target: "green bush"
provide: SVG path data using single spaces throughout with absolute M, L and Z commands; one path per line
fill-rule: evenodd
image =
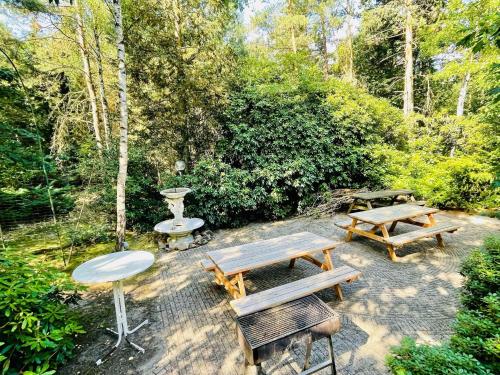
M 391 356 L 388 357 L 387 364 L 394 375 L 481 375 L 492 374 L 473 356 L 457 352 L 446 346 L 438 346 L 418 345 L 412 338 L 404 338 L 399 346 L 392 349 Z
M 401 375 L 452 374 L 500 374 L 500 300 L 499 296 L 500 276 L 500 236 L 492 236 L 485 239 L 483 248 L 476 250 L 467 258 L 463 264 L 461 273 L 465 276 L 465 282 L 461 292 L 463 307 L 458 313 L 450 343 L 440 346 L 418 345 L 410 338 L 405 338 L 398 347 L 392 348 L 391 353 L 387 359 L 387 363 L 393 374 Z
M 283 218 L 292 214 L 322 188 L 380 186 L 381 174 L 372 162 L 373 148 L 379 144 L 389 143 L 404 145 L 401 112 L 390 106 L 386 101 L 374 98 L 362 90 L 335 79 L 324 82 L 320 74 L 315 74 L 314 69 L 304 70 L 304 75 L 290 76 L 286 74 L 296 68 L 294 64 L 303 63 L 290 58 L 283 61 L 284 67 L 277 63 L 259 61 L 257 66 L 266 73 L 254 78 L 253 66 L 245 67 L 242 81 L 231 93 L 229 102 L 220 119 L 222 136 L 216 145 L 214 155 L 197 162 L 187 176 L 172 178 L 164 184 L 169 187 L 185 185 L 193 189 L 193 193 L 187 196 L 186 205 L 189 213 L 203 218 L 213 226 L 239 225 L 250 219 L 261 218 L 270 219 Z
M 466 279 L 461 294 L 464 307 L 458 314 L 454 334 L 451 339 L 451 345 L 455 350 L 472 355 L 495 373 L 500 373 L 500 236 L 493 236 L 486 239 L 483 248 L 473 252 L 463 265 L 462 272 Z
M 234 168 L 220 161 L 206 159 L 200 161 L 195 167 L 191 174 L 180 177 L 171 177 L 167 184 L 171 186 L 190 186 L 194 191 L 187 195 L 185 204 L 187 216 L 194 216 L 201 217 L 207 222 L 216 227 L 226 226 L 231 227 L 242 225 L 251 219 L 266 197 L 265 191 L 260 187 L 256 186 L 255 178 L 248 171 Z
M 464 262 L 462 266 L 461 273 L 466 279 L 461 292 L 462 302 L 467 309 L 474 310 L 479 310 L 487 305 L 484 298 L 491 294 L 500 294 L 500 236 L 492 236 L 486 238 L 482 249 L 474 250 Z
M 427 200 L 428 204 L 444 208 L 453 208 L 472 209 L 498 205 L 500 201 L 499 188 L 494 186 L 494 176 L 491 166 L 478 160 L 479 158 L 469 156 L 451 157 L 438 156 L 424 152 L 418 152 L 408 155 L 401 151 L 393 150 L 379 150 L 376 154 L 380 162 L 388 166 L 387 174 L 384 178 L 384 182 L 395 188 L 409 188 L 415 191 L 416 195 Z
M 50 204 L 46 187 L 36 186 L 38 187 L 22 188 L 17 189 L 7 188 L 0 188 L 0 205 L 2 212 L 0 216 L 0 223 L 4 228 L 8 228 L 14 224 L 19 224 L 43 220 L 52 215 Z M 52 188 L 51 193 L 55 210 L 57 215 L 68 213 L 74 206 L 74 202 L 70 194 L 71 187 L 67 186 L 59 188 Z
M 68 228 L 67 233 L 69 237 L 71 244 L 75 246 L 79 246 L 98 243 L 112 241 L 114 237 L 114 234 L 108 224 L 96 222 L 89 225 L 88 224 L 82 225 L 77 228 L 76 229 L 76 225 L 72 225 Z
M 31 263 L 32 259 L 15 255 L 4 251 L 0 256 L 0 364 L 3 368 L 2 373 L 7 374 L 28 373 L 33 372 L 50 374 L 49 369 L 55 369 L 71 356 L 75 345 L 73 341 L 75 334 L 84 332 L 75 315 L 70 311 L 68 304 L 76 299 L 76 286 L 69 281 L 66 275 L 51 268 L 35 262 Z
M 150 231 L 156 223 L 165 219 L 168 214 L 167 204 L 163 202 L 158 184 L 157 171 L 153 164 L 149 161 L 146 149 L 140 144 L 131 142 L 129 150 L 128 171 L 126 186 L 126 193 L 127 201 L 126 205 L 127 227 L 141 231 Z M 94 157 L 82 160 L 79 166 L 81 176 L 93 176 L 92 183 L 88 188 L 88 193 L 95 193 L 97 199 L 88 208 L 94 211 L 96 215 L 104 216 L 111 221 L 116 219 L 116 181 L 118 169 L 118 149 L 115 147 L 104 154 L 102 158 Z

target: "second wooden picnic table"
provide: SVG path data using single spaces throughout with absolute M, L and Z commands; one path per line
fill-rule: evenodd
M 353 209 L 366 210 L 371 210 L 374 205 L 383 205 L 380 202 L 381 199 L 389 199 L 391 200 L 384 205 L 393 205 L 398 202 L 397 199 L 400 196 L 405 196 L 408 200 L 416 203 L 412 190 L 402 189 L 398 190 L 382 190 L 369 192 L 357 193 L 352 195 L 353 200 L 347 212 L 350 213 Z
M 438 208 L 424 207 L 412 204 L 401 204 L 399 205 L 376 208 L 371 210 L 347 214 L 352 219 L 349 221 L 336 223 L 336 225 L 345 229 L 348 231 L 346 241 L 351 241 L 353 233 L 384 243 L 387 247 L 389 256 L 393 261 L 397 260 L 395 249 L 407 243 L 426 237 L 435 236 L 440 247 L 443 247 L 442 232 L 454 232 L 459 226 L 445 222 L 437 224 L 433 215 L 440 210 Z M 395 228 L 398 222 L 402 222 L 422 227 L 422 229 L 394 236 L 389 235 Z M 362 224 L 371 224 L 372 228 L 367 230 L 359 227 Z M 379 230 L 383 236 L 376 234 Z M 416 220 L 423 217 L 424 221 Z M 389 230 L 385 225 L 390 225 Z

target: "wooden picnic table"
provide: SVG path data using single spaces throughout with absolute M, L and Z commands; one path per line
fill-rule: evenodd
M 368 210 L 372 210 L 374 205 L 382 205 L 379 201 L 381 199 L 391 198 L 388 205 L 394 205 L 397 201 L 398 196 L 405 196 L 411 201 L 415 202 L 412 190 L 402 189 L 399 190 L 382 190 L 370 192 L 358 193 L 352 195 L 353 201 L 350 206 L 347 212 L 349 214 L 353 209 Z
M 279 237 L 208 252 L 207 256 L 213 261 L 215 277 L 217 283 L 224 286 L 234 299 L 246 296 L 243 275 L 249 271 L 284 261 L 290 261 L 289 265 L 292 269 L 297 258 L 302 258 L 325 270 L 333 270 L 333 264 L 330 251 L 334 249 L 339 243 L 309 232 L 303 232 Z M 324 255 L 324 262 L 318 259 L 312 255 L 321 251 Z M 335 288 L 340 298 L 342 297 L 340 286 L 336 284 Z
M 441 234 L 444 232 L 452 232 L 460 228 L 457 225 L 446 223 L 437 224 L 433 216 L 439 210 L 436 208 L 424 207 L 412 204 L 399 204 L 401 205 L 389 206 L 348 214 L 348 216 L 353 220 L 349 222 L 335 223 L 348 231 L 346 239 L 347 242 L 351 241 L 353 233 L 384 243 L 387 247 L 389 256 L 393 261 L 397 260 L 395 249 L 407 243 L 426 237 L 435 236 L 440 247 L 444 246 Z M 394 231 L 398 222 L 402 222 L 422 227 L 422 229 L 406 233 L 391 237 L 390 233 Z M 372 228 L 368 230 L 363 229 L 358 226 L 362 224 L 371 224 Z M 379 230 L 383 236 L 376 234 Z M 425 220 L 416 220 L 421 217 Z M 390 228 L 385 227 L 390 223 Z

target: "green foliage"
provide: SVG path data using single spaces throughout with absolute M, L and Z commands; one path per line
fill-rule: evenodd
M 400 346 L 392 349 L 391 354 L 387 360 L 387 364 L 394 375 L 481 375 L 492 374 L 473 356 L 457 352 L 446 346 L 438 346 L 418 345 L 412 338 L 404 338 L 401 342 Z
M 473 251 L 463 264 L 461 272 L 466 279 L 461 293 L 462 297 L 462 302 L 466 308 L 473 310 L 478 310 L 486 306 L 484 298 L 490 294 L 495 294 L 500 292 L 500 236 L 494 236 L 486 238 L 483 249 L 478 249 Z
M 384 183 L 395 188 L 410 188 L 419 196 L 427 200 L 428 204 L 446 208 L 476 209 L 482 207 L 497 207 L 500 203 L 500 194 L 495 182 L 497 151 L 497 143 L 494 128 L 473 118 L 465 119 L 454 116 L 437 116 L 433 118 L 424 118 L 418 115 L 409 128 L 410 139 L 408 147 L 409 151 L 395 148 L 378 147 L 375 151 L 376 158 L 387 168 L 383 171 Z M 455 155 L 450 157 L 452 150 Z
M 500 372 L 500 300 L 499 296 L 500 280 L 500 235 L 485 238 L 483 249 L 476 250 L 464 261 L 461 272 L 465 277 L 465 282 L 461 292 L 463 307 L 457 315 L 457 319 L 454 327 L 455 331 L 449 343 L 441 346 L 417 345 L 413 339 L 405 338 L 399 346 L 391 349 L 391 353 L 387 358 L 387 363 L 393 374 L 400 375 L 469 374 L 496 374 Z
M 94 222 L 90 225 L 81 225 L 77 228 L 76 226 L 70 226 L 67 231 L 67 234 L 73 246 L 80 246 L 111 241 L 114 237 L 114 232 L 109 229 L 111 229 L 107 223 Z
M 472 355 L 480 361 L 494 373 L 500 372 L 500 236 L 493 236 L 486 239 L 482 249 L 475 250 L 464 263 L 461 272 L 466 277 L 462 292 L 462 302 L 465 308 L 458 313 L 454 334 L 451 339 L 451 345 L 455 350 Z
M 264 189 L 256 184 L 256 178 L 248 171 L 241 169 L 233 168 L 229 165 L 218 160 L 208 159 L 199 161 L 190 174 L 180 177 L 171 177 L 167 182 L 167 186 L 190 186 L 194 191 L 186 196 L 186 212 L 188 216 L 202 217 L 206 222 L 215 227 L 233 227 L 243 225 L 256 216 L 258 208 L 262 205 L 267 197 Z
M 160 189 L 157 178 L 158 174 L 157 166 L 152 163 L 145 148 L 138 144 L 132 143 L 129 151 L 128 170 L 128 176 L 126 184 L 127 204 L 127 224 L 130 228 L 142 231 L 151 230 L 154 225 L 165 218 L 168 214 L 167 205 L 162 201 L 162 197 L 159 193 Z M 92 178 L 92 183 L 87 189 L 88 193 L 96 195 L 97 199 L 90 204 L 89 208 L 106 219 L 113 220 L 116 215 L 116 181 L 118 169 L 118 149 L 114 146 L 110 151 L 106 152 L 102 158 L 94 157 L 82 158 L 79 167 L 80 175 Z
M 2 209 L 2 214 L 0 217 L 0 224 L 5 228 L 18 223 L 32 222 L 42 220 L 52 215 L 47 188 L 39 186 L 15 189 L 9 188 L 0 188 L 0 206 Z M 71 186 L 57 188 L 51 188 L 51 194 L 55 210 L 58 215 L 68 213 L 74 206 L 74 202 L 70 194 Z
M 251 218 L 283 218 L 295 212 L 300 204 L 325 184 L 330 187 L 365 186 L 376 186 L 380 184 L 380 175 L 373 169 L 371 151 L 376 144 L 387 142 L 402 144 L 401 115 L 385 101 L 374 98 L 361 90 L 333 79 L 325 83 L 316 68 L 299 55 L 296 59 L 288 55 L 280 63 L 267 60 L 257 62 L 259 66 L 265 66 L 267 71 L 264 76 L 255 71 L 255 59 L 250 59 L 242 74 L 245 79 L 231 94 L 229 103 L 221 120 L 223 136 L 217 144 L 214 158 L 199 162 L 181 182 L 194 189 L 192 197 L 188 197 L 186 206 L 196 215 L 200 215 L 212 225 L 237 225 Z M 302 75 L 288 76 L 293 69 L 301 69 Z M 181 183 L 175 180 L 168 182 L 168 186 Z
M 75 334 L 84 332 L 77 319 L 67 305 L 76 299 L 76 287 L 71 282 L 66 275 L 42 264 L 36 262 L 31 258 L 25 255 L 21 256 L 4 251 L 0 256 L 0 328 L 0 363 L 3 369 L 2 373 L 11 374 L 22 372 L 29 374 L 34 373 L 42 373 L 49 374 L 53 373 L 48 369 L 54 369 L 70 357 L 75 346 L 73 340 Z

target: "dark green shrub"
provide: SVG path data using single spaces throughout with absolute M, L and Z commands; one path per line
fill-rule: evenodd
M 500 294 L 500 236 L 492 236 L 486 238 L 482 249 L 474 250 L 464 262 L 462 267 L 461 274 L 466 278 L 461 292 L 462 302 L 467 309 L 474 310 L 479 310 L 486 305 L 484 298 L 491 294 Z
M 18 224 L 29 223 L 44 220 L 52 215 L 50 204 L 46 187 L 37 186 L 35 187 L 15 189 L 7 188 L 0 188 L 0 207 L 2 214 L 0 217 L 0 224 L 5 228 Z M 52 188 L 51 193 L 55 210 L 57 215 L 68 213 L 74 206 L 74 202 L 70 194 L 71 187 L 68 186 L 59 188 Z
M 500 373 L 500 299 L 498 294 L 500 283 L 500 236 L 492 236 L 485 239 L 483 248 L 473 251 L 469 257 L 464 261 L 461 272 L 465 277 L 465 282 L 461 294 L 464 307 L 459 311 L 450 343 L 440 346 L 418 345 L 410 338 L 405 338 L 398 347 L 392 348 L 391 353 L 387 359 L 387 364 L 393 373 L 399 375 L 424 374 L 484 374 L 489 373 L 496 374 Z
M 401 342 L 400 346 L 392 349 L 391 354 L 388 358 L 387 363 L 393 374 L 398 375 L 481 375 L 492 374 L 476 359 L 470 355 L 457 352 L 446 346 L 440 346 L 418 345 L 412 338 L 404 338 Z
M 48 369 L 54 369 L 72 355 L 74 345 L 73 341 L 75 334 L 84 332 L 74 314 L 69 310 L 68 303 L 74 301 L 76 286 L 71 283 L 66 275 L 42 264 L 28 261 L 33 260 L 24 256 L 18 256 L 4 251 L 0 257 L 0 364 L 4 368 L 2 373 L 13 374 L 27 371 L 44 372 Z
M 129 150 L 128 173 L 126 187 L 127 204 L 126 202 L 127 227 L 141 231 L 151 231 L 154 225 L 168 216 L 167 204 L 162 201 L 158 184 L 157 171 L 153 164 L 148 161 L 147 152 L 142 145 L 131 142 Z M 88 188 L 89 193 L 94 193 L 99 198 L 88 208 L 95 211 L 97 215 L 105 215 L 110 221 L 114 221 L 116 216 L 116 180 L 118 169 L 118 151 L 116 147 L 103 155 L 103 159 L 95 158 L 83 159 L 80 165 L 80 175 L 85 176 L 93 176 L 92 183 Z
M 215 148 L 215 155 L 198 162 L 187 176 L 172 178 L 164 184 L 169 187 L 184 185 L 193 189 L 193 193 L 187 196 L 186 205 L 189 214 L 204 218 L 210 224 L 216 226 L 239 225 L 250 219 L 261 218 L 270 219 L 283 218 L 296 212 L 298 207 L 311 201 L 310 197 L 321 189 L 344 187 L 379 186 L 381 182 L 381 173 L 373 163 L 373 147 L 388 142 L 399 145 L 403 144 L 402 116 L 399 111 L 389 105 L 386 101 L 374 98 L 360 89 L 334 79 L 324 83 L 320 75 L 314 75 L 314 69 L 304 71 L 304 75 L 288 76 L 289 72 L 304 61 L 291 59 L 283 61 L 284 67 L 269 61 L 257 61 L 258 72 L 253 72 L 254 65 L 244 68 L 242 83 L 231 92 L 229 103 L 220 118 L 222 135 Z
M 491 236 L 486 239 L 482 249 L 475 250 L 463 264 L 462 273 L 466 277 L 462 292 L 462 302 L 465 308 L 458 313 L 455 328 L 455 333 L 451 339 L 451 345 L 455 350 L 472 355 L 495 373 L 500 373 L 500 236 Z
M 96 222 L 89 225 L 82 225 L 78 227 L 71 225 L 67 231 L 67 235 L 69 236 L 70 242 L 73 246 L 79 246 L 104 242 L 112 241 L 114 237 L 114 233 L 108 224 Z
M 266 194 L 263 188 L 256 185 L 255 178 L 247 170 L 233 168 L 222 162 L 214 160 L 202 160 L 196 165 L 191 174 L 180 177 L 172 177 L 166 184 L 172 186 L 190 186 L 194 191 L 186 196 L 186 216 L 194 216 L 203 218 L 206 222 L 216 227 L 226 226 L 231 227 L 242 225 L 255 216 L 258 209 L 265 200 Z

